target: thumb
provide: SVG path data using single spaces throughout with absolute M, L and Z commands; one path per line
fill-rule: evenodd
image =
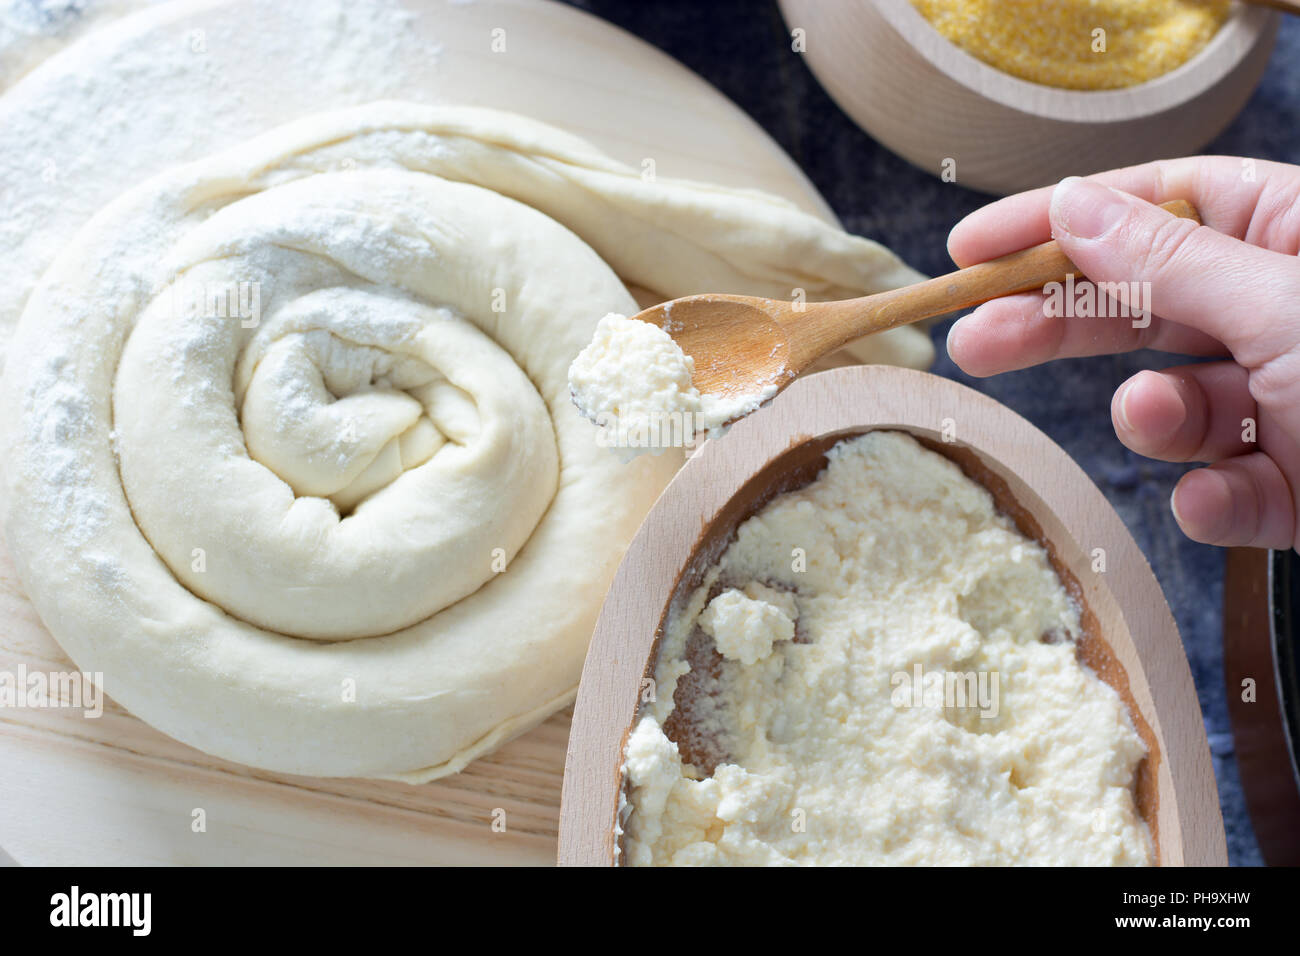
M 1141 199 L 1088 180 L 1073 177 L 1062 181 L 1054 190 L 1050 210 L 1053 235 L 1082 273 L 1095 282 L 1143 283 L 1143 303 L 1164 319 L 1204 331 L 1225 344 L 1241 364 L 1255 368 L 1300 343 L 1300 323 L 1291 304 L 1300 301 L 1300 260 L 1254 246 L 1177 216 Z

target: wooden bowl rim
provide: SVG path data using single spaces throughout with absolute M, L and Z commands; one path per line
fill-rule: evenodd
M 662 494 L 629 547 L 602 608 L 584 668 L 570 735 L 561 808 L 559 861 L 561 865 L 614 865 L 623 748 L 636 718 L 641 678 L 651 671 L 664 617 L 688 570 L 702 552 L 703 538 L 740 490 L 765 469 L 798 448 L 828 437 L 892 428 L 934 438 L 940 426 L 901 401 L 881 411 L 870 400 L 926 390 L 966 423 L 956 445 L 968 449 L 997 475 L 996 465 L 1010 472 L 992 448 L 1027 447 L 1036 458 L 1048 454 L 1073 474 L 1068 487 L 1044 489 L 1021 478 L 1015 497 L 1030 512 L 1040 509 L 1059 519 L 1060 504 L 1089 509 L 1126 573 L 1095 584 L 1092 590 L 1111 599 L 1125 633 L 1101 637 L 1117 657 L 1136 656 L 1137 672 L 1126 675 L 1135 689 L 1128 701 L 1136 719 L 1147 723 L 1158 748 L 1155 782 L 1161 822 L 1159 849 L 1162 864 L 1226 865 L 1224 831 L 1205 732 L 1189 667 L 1174 621 L 1153 573 L 1119 517 L 1075 462 L 1055 442 L 1007 407 L 956 382 L 926 373 L 885 366 L 860 366 L 819 373 L 796 382 L 768 408 L 737 424 L 725 439 L 706 443 Z M 1087 554 L 1071 528 L 1062 524 L 1045 536 Z M 1147 629 L 1134 634 L 1128 622 L 1140 605 L 1145 609 Z M 646 622 L 627 633 L 627 620 Z M 1024 501 L 1026 490 L 1038 500 Z
M 1282 15 L 1267 7 L 1237 4 L 1225 24 L 1203 49 L 1180 67 L 1137 86 L 1103 91 L 1072 90 L 1035 83 L 1010 75 L 964 51 L 937 31 L 909 0 L 865 0 L 874 4 L 882 17 L 931 66 L 976 95 L 1008 108 L 1050 120 L 1089 123 L 1127 122 L 1158 114 L 1192 101 L 1223 80 L 1248 56 L 1255 45 L 1266 40 Z

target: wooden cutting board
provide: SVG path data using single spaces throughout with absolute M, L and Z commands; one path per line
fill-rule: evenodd
M 567 711 L 452 777 L 422 785 L 353 779 L 314 779 L 261 772 L 210 757 L 160 734 L 109 701 L 101 718 L 88 720 L 72 708 L 0 708 L 0 846 L 21 864 L 76 865 L 129 864 L 552 864 L 555 860 L 561 784 L 570 715 Z M 654 158 L 657 175 L 694 178 L 773 191 L 830 220 L 831 212 L 796 166 L 747 116 L 701 79 L 650 46 L 594 17 L 542 0 L 411 0 L 411 30 L 426 32 L 438 63 L 425 74 L 413 74 L 395 94 L 424 102 L 463 102 L 515 110 L 569 129 L 632 165 Z M 0 671 L 75 671 L 20 591 L 10 559 L 0 550 Z M 164 26 L 175 37 L 239 16 L 242 3 L 180 5 Z M 230 79 L 244 88 L 260 123 L 280 120 L 254 75 Z M 117 155 L 114 163 L 147 175 L 147 158 Z M 492 30 L 507 30 L 509 56 L 491 52 Z M 140 110 L 160 93 L 140 90 Z

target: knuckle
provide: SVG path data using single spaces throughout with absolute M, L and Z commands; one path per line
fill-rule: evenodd
M 1194 244 L 1194 238 L 1200 227 L 1195 222 L 1171 216 L 1163 219 L 1144 237 L 1137 255 L 1140 274 L 1148 280 L 1152 280 L 1180 263 L 1189 253 Z
M 1278 409 L 1300 407 L 1300 357 L 1294 351 L 1265 362 L 1252 370 L 1249 375 L 1248 388 L 1250 395 L 1261 408 Z
M 1289 178 L 1281 182 L 1271 178 L 1266 182 L 1257 200 L 1245 232 L 1245 240 L 1253 244 L 1289 255 L 1300 253 L 1300 183 Z

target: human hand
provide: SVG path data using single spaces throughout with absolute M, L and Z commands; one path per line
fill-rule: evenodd
M 1009 197 L 976 211 L 951 230 L 948 252 L 961 268 L 1055 238 L 1083 274 L 1095 283 L 1144 282 L 1149 319 L 1061 317 L 1041 292 L 989 301 L 955 323 L 947 337 L 950 356 L 968 374 L 986 376 L 1062 358 L 1103 354 L 1146 348 L 1222 360 L 1138 373 L 1117 389 L 1110 410 L 1119 441 L 1139 454 L 1164 461 L 1209 463 L 1181 477 L 1170 500 L 1177 523 L 1193 540 L 1225 546 L 1300 548 L 1300 257 L 1300 167 L 1224 156 L 1166 161 L 1114 171 Z M 1198 208 L 1205 225 L 1178 218 L 1152 204 L 1185 198 Z

